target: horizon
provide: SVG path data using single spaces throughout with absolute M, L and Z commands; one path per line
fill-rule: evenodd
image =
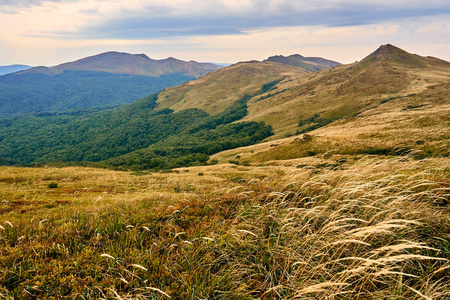
M 76 61 L 108 53 L 119 53 L 133 55 L 147 55 L 150 59 L 155 60 L 164 60 L 172 58 L 177 59 L 179 58 L 170 56 L 169 57 L 161 58 L 156 59 L 152 57 L 145 53 L 131 53 L 127 52 L 110 50 L 111 51 L 107 51 L 90 55 L 83 57 L 78 58 L 71 61 L 61 62 L 57 64 L 51 65 L 27 65 L 19 63 L 15 63 L 7 65 L 1 65 L 1 67 L 24 66 L 33 67 L 46 67 L 50 68 L 55 67 L 62 64 L 75 62 Z M 352 62 L 346 63 L 342 63 L 338 61 L 334 61 L 343 65 L 350 64 L 356 62 L 358 62 L 366 57 L 379 48 L 386 45 L 390 45 L 398 48 L 412 54 L 416 54 L 425 57 L 433 57 L 428 55 L 419 53 L 414 53 L 402 48 L 392 44 L 388 43 L 379 46 L 368 53 L 360 59 Z M 238 63 L 243 62 L 254 61 L 254 59 L 245 61 L 239 61 L 231 63 L 222 62 L 198 61 L 189 59 L 183 60 L 184 62 L 193 61 L 199 63 L 206 63 L 219 65 L 224 67 Z M 306 56 L 299 53 L 286 54 L 288 55 L 276 54 L 272 55 L 257 61 L 262 61 L 271 57 L 280 56 L 289 57 L 287 56 L 301 55 L 306 58 L 311 57 L 317 57 L 319 56 Z M 333 61 L 335 60 L 325 57 L 319 57 L 326 59 Z M 442 60 L 449 61 L 440 57 L 434 57 Z
M 173 57 L 181 60 L 232 64 L 241 61 L 262 60 L 275 55 L 287 56 L 297 54 L 324 58 L 346 64 L 360 60 L 384 44 L 392 44 L 408 52 L 425 56 L 431 56 L 450 61 L 450 23 L 450 2 L 443 0 L 430 1 L 418 0 L 377 1 L 321 0 L 313 2 L 285 0 L 272 1 L 244 0 L 201 1 L 197 0 L 151 1 L 137 0 L 130 3 L 124 0 L 109 1 L 81 0 L 62 1 L 56 0 L 28 0 L 21 3 L 11 0 L 0 0 L 0 29 L 3 44 L 0 48 L 0 65 L 22 64 L 36 66 L 52 66 L 109 51 L 132 53 L 143 53 L 154 59 Z

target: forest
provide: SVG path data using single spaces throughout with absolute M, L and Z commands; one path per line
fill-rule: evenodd
M 72 165 L 92 165 L 117 169 L 163 169 L 204 164 L 208 161 L 209 155 L 225 150 L 250 145 L 260 141 L 272 134 L 272 127 L 260 122 L 248 122 L 232 123 L 246 116 L 248 95 L 244 96 L 231 107 L 219 114 L 211 116 L 197 108 L 176 112 L 169 109 L 156 110 L 158 93 L 125 106 L 106 110 L 95 109 L 75 110 L 56 113 L 40 113 L 4 119 L 0 119 L 0 152 L 3 154 L 0 163 L 4 165 L 24 165 L 31 166 L 47 164 Z
M 0 118 L 15 116 L 31 113 L 48 112 L 58 112 L 69 110 L 103 106 L 107 105 L 114 106 L 133 102 L 168 87 L 177 85 L 196 78 L 180 74 L 172 74 L 156 77 L 137 75 L 118 74 L 105 72 L 83 71 L 65 71 L 59 74 L 50 75 L 41 73 L 19 73 L 0 76 Z

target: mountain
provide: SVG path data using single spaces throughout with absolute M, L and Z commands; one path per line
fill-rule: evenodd
M 209 74 L 198 80 L 164 90 L 159 95 L 158 102 L 161 108 L 170 108 L 176 111 L 189 108 L 199 108 L 213 114 L 220 112 L 245 94 L 251 96 L 247 102 L 248 114 L 243 120 L 256 121 L 263 121 L 273 126 L 276 137 L 295 133 L 299 128 L 298 123 L 313 124 L 318 122 L 307 122 L 312 119 L 323 119 L 322 123 L 358 115 L 365 111 L 386 103 L 387 98 L 401 98 L 416 106 L 416 100 L 426 100 L 423 93 L 428 91 L 430 85 L 439 84 L 448 80 L 449 63 L 436 58 L 416 56 L 389 44 L 382 46 L 361 61 L 353 64 L 335 66 L 334 68 L 311 73 L 294 67 L 287 69 L 286 65 L 270 62 L 258 62 L 238 64 Z M 270 80 L 258 82 L 255 78 L 261 78 L 261 73 L 271 75 Z M 263 93 L 252 94 L 265 84 L 267 90 Z M 239 76 L 249 79 L 245 82 Z M 248 74 L 243 71 L 248 70 Z
M 250 62 L 242 62 L 210 73 L 194 81 L 188 82 L 181 85 L 163 90 L 158 97 L 158 109 L 170 108 L 175 111 L 191 108 L 196 108 L 201 109 L 211 114 L 216 114 L 222 112 L 225 108 L 229 107 L 245 95 L 252 95 L 260 92 L 260 88 L 269 89 L 278 82 L 296 75 L 308 74 L 309 72 L 301 68 L 293 66 L 270 62 L 263 62 L 254 61 Z
M 49 68 L 41 66 L 16 73 L 0 76 L 0 118 L 4 117 L 21 115 L 29 113 L 56 112 L 65 110 L 105 106 L 115 106 L 132 102 L 168 87 L 177 85 L 196 78 L 220 67 L 212 64 L 204 64 L 191 61 L 187 62 L 171 58 L 163 60 L 153 60 L 142 54 L 135 55 L 125 53 L 109 52 Z
M 277 84 L 272 91 L 260 98 L 256 97 L 248 101 L 248 115 L 242 120 L 249 121 L 263 121 L 273 126 L 274 132 L 273 140 L 279 140 L 242 149 L 227 151 L 213 156 L 214 159 L 222 160 L 234 155 L 239 155 L 243 159 L 260 163 L 270 160 L 289 159 L 307 156 L 323 155 L 327 157 L 338 155 L 363 155 L 372 154 L 391 155 L 408 154 L 418 159 L 431 156 L 450 156 L 450 142 L 450 102 L 447 95 L 450 90 L 450 63 L 433 57 L 424 57 L 409 53 L 397 47 L 388 44 L 382 46 L 359 62 L 353 64 L 338 66 L 330 70 L 318 72 L 308 76 L 301 76 Z M 304 133 L 308 134 L 306 142 L 302 142 Z
M 193 61 L 183 61 L 171 57 L 163 60 L 156 60 L 150 59 L 146 54 L 132 54 L 117 52 L 108 52 L 88 57 L 72 62 L 66 63 L 50 68 L 33 68 L 22 73 L 30 73 L 59 74 L 65 71 L 85 71 L 104 72 L 117 74 L 140 75 L 156 77 L 171 74 L 181 74 L 196 78 L 205 74 L 211 71 L 218 70 L 220 66 L 209 63 L 200 63 Z
M 281 55 L 269 57 L 268 59 L 264 61 L 281 63 L 299 67 L 312 72 L 331 68 L 340 65 L 340 63 L 319 57 L 304 57 L 298 54 L 294 54 L 296 55 L 291 55 L 286 57 Z
M 341 65 L 329 70 L 320 71 L 312 74 L 293 77 L 278 84 L 266 95 L 266 99 L 258 97 L 249 100 L 249 114 L 245 120 L 263 120 L 273 126 L 276 133 L 294 133 L 298 124 L 308 123 L 312 118 L 321 119 L 329 123 L 335 120 L 352 117 L 385 104 L 388 99 L 401 99 L 410 105 L 418 105 L 422 101 L 430 102 L 430 98 L 425 96 L 431 86 L 445 84 L 449 79 L 450 63 L 435 58 L 425 57 L 414 55 L 391 45 L 383 45 L 360 62 L 348 65 Z M 309 122 L 313 124 L 318 122 Z
M 15 65 L 4 66 L 0 66 L 0 76 L 11 73 L 13 73 L 25 70 L 33 67 L 31 67 L 31 66 L 15 64 Z
M 5 119 L 0 122 L 0 147 L 4 164 L 30 164 L 54 162 L 98 164 L 105 167 L 143 169 L 174 167 L 203 163 L 214 153 L 217 160 L 228 159 L 234 153 L 242 153 L 243 149 L 229 150 L 251 144 L 248 153 L 238 154 L 254 162 L 321 154 L 393 154 L 398 150 L 421 151 L 427 155 L 445 155 L 448 144 L 449 113 L 450 63 L 434 58 L 411 54 L 391 45 L 384 45 L 359 62 L 316 72 L 309 72 L 298 67 L 272 62 L 250 62 L 240 63 L 210 73 L 194 81 L 166 89 L 159 93 L 123 107 L 101 111 L 91 110 L 32 115 Z M 314 137 L 312 142 L 299 143 L 298 135 L 306 133 Z M 269 147 L 271 143 L 252 145 L 265 139 L 274 140 L 291 136 L 286 140 L 273 141 L 277 148 Z

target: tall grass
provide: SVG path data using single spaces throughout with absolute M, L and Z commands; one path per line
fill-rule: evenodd
M 25 217 L 6 220 L 5 214 L 0 229 L 0 297 L 7 299 L 101 299 L 385 299 L 450 299 L 450 221 L 448 208 L 443 206 L 449 195 L 448 159 L 402 162 L 398 159 L 372 159 L 366 158 L 342 170 L 285 168 L 284 176 L 273 176 L 236 183 L 229 181 L 229 188 L 225 189 L 212 182 L 210 189 L 195 189 L 195 197 L 184 198 L 180 195 L 179 201 L 155 195 L 147 198 L 123 198 L 99 209 L 58 210 L 48 214 L 45 221 Z

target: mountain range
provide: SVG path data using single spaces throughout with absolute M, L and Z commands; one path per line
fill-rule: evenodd
M 31 68 L 33 67 L 27 65 L 13 64 L 15 65 L 4 66 L 0 66 L 0 76 L 4 75 L 21 71 Z
M 73 109 L 107 106 L 115 106 L 132 102 L 168 87 L 177 85 L 195 78 L 222 67 L 207 63 L 188 62 L 170 58 L 162 60 L 152 60 L 144 54 L 133 54 L 114 52 L 108 52 L 49 68 L 41 66 L 10 74 L 0 76 L 0 118 L 31 113 L 54 112 Z
M 207 74 L 196 80 L 172 87 L 128 105 L 103 111 L 91 110 L 28 115 L 0 120 L 0 151 L 4 154 L 2 164 L 83 163 L 114 168 L 139 169 L 169 168 L 206 163 L 211 154 L 214 160 L 226 160 L 238 153 L 250 161 L 265 161 L 329 153 L 330 149 L 339 154 L 392 154 L 414 151 L 423 155 L 449 155 L 449 103 L 447 95 L 450 85 L 450 63 L 436 58 L 415 55 L 389 44 L 382 46 L 359 62 L 347 65 L 336 65 L 329 69 L 313 72 L 292 65 L 269 60 L 239 63 Z M 299 143 L 298 135 L 306 133 L 308 142 Z M 269 142 L 254 145 L 262 140 Z M 252 145 L 248 148 L 231 149 Z
M 197 78 L 209 72 L 221 68 L 217 65 L 209 63 L 200 63 L 193 61 L 183 61 L 170 57 L 166 59 L 156 60 L 150 58 L 144 54 L 131 54 L 111 51 L 88 57 L 72 62 L 64 63 L 50 68 L 44 67 L 37 67 L 23 71 L 21 74 L 34 73 L 40 73 L 50 75 L 55 75 L 67 71 L 80 71 L 103 72 L 118 74 L 137 75 L 156 77 L 171 74 L 181 74 Z

